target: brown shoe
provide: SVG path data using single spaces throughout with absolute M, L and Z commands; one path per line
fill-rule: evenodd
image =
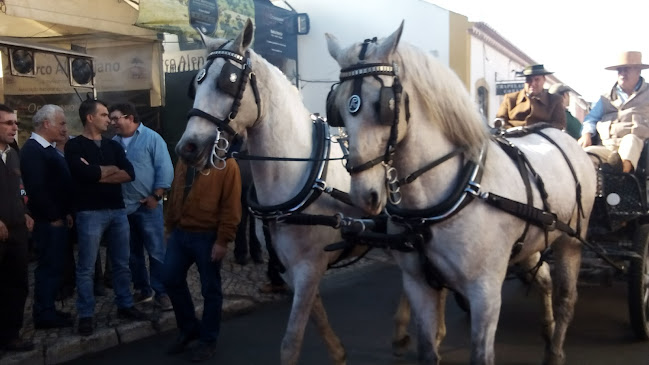
M 288 293 L 289 289 L 287 285 L 284 283 L 280 285 L 274 285 L 271 283 L 266 283 L 259 288 L 259 292 L 261 293 L 268 294 L 281 294 Z

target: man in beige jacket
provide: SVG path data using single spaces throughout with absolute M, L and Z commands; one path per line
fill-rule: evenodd
M 618 74 L 617 82 L 609 92 L 601 96 L 590 112 L 585 118 L 582 130 L 582 136 L 579 140 L 580 145 L 586 148 L 586 151 L 599 157 L 602 161 L 606 162 L 616 171 L 631 172 L 636 168 L 645 140 L 649 138 L 649 85 L 640 75 L 642 69 L 649 68 L 649 65 L 642 63 L 641 52 L 628 51 L 621 54 L 617 64 L 606 68 L 608 70 L 617 70 Z M 594 133 L 599 133 L 602 141 L 602 146 L 591 146 Z

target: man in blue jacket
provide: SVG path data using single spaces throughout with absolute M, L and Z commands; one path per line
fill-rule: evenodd
M 55 306 L 56 295 L 62 284 L 65 256 L 69 249 L 68 231 L 72 223 L 71 191 L 72 179 L 66 161 L 57 151 L 54 145 L 57 141 L 67 137 L 66 119 L 63 111 L 59 106 L 48 104 L 40 108 L 32 118 L 34 132 L 20 151 L 21 169 L 24 186 L 28 197 L 28 207 L 35 222 L 33 236 L 38 263 L 34 273 L 35 278 L 33 312 L 34 327 L 38 329 L 47 328 L 69 327 L 73 325 L 71 314 L 58 311 Z
M 130 103 L 122 103 L 109 106 L 110 120 L 117 134 L 113 139 L 121 145 L 128 159 L 133 165 L 136 177 L 134 181 L 122 184 L 122 191 L 130 228 L 130 265 L 134 287 L 137 291 L 134 296 L 134 302 L 138 303 L 151 301 L 155 291 L 155 303 L 163 310 L 172 310 L 172 305 L 162 282 L 162 268 L 165 258 L 164 225 L 162 201 L 163 195 L 171 186 L 174 174 L 173 167 L 166 143 L 159 134 L 142 124 L 134 105 Z M 150 278 L 146 267 L 144 247 L 149 254 Z
M 120 184 L 134 180 L 135 174 L 132 166 L 119 143 L 102 137 L 102 133 L 107 131 L 109 124 L 109 115 L 106 105 L 100 101 L 88 99 L 81 103 L 79 114 L 84 129 L 82 134 L 67 142 L 65 149 L 65 157 L 75 184 L 76 223 L 78 236 L 78 258 L 76 274 L 77 286 L 77 309 L 79 318 L 78 333 L 84 336 L 92 334 L 94 330 L 93 320 L 95 303 L 93 288 L 93 278 L 96 259 L 102 237 L 106 234 L 107 251 L 113 267 L 112 278 L 118 317 L 136 320 L 147 320 L 147 316 L 135 308 L 131 291 L 131 273 L 129 267 L 129 227 Z

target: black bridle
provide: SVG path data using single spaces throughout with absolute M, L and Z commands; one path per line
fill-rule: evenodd
M 363 63 L 368 45 L 376 42 L 376 38 L 365 40 L 359 54 L 359 63 L 342 69 L 339 78 L 341 83 L 350 80 L 354 80 L 354 85 L 352 94 L 348 101 L 347 110 L 352 115 L 358 112 L 362 103 L 361 94 L 362 83 L 364 78 L 371 76 L 378 80 L 383 88 L 383 80 L 377 76 L 390 76 L 394 79 L 391 87 L 394 93 L 394 116 L 390 126 L 390 133 L 384 154 L 364 163 L 354 166 L 349 163 L 345 167 L 350 174 L 356 174 L 369 169 L 379 164 L 383 165 L 385 169 L 386 179 L 386 184 L 388 188 L 391 203 L 396 204 L 400 202 L 398 187 L 394 188 L 397 181 L 397 171 L 392 165 L 398 139 L 398 128 L 400 113 L 400 103 L 403 90 L 398 73 L 398 66 L 394 63 Z M 409 110 L 406 102 L 406 122 L 409 118 Z
M 237 144 L 241 139 L 238 133 L 229 125 L 230 121 L 234 120 L 238 113 L 246 86 L 249 80 L 252 88 L 257 108 L 257 118 L 255 122 L 259 121 L 261 117 L 261 102 L 255 74 L 252 70 L 252 65 L 248 51 L 244 56 L 235 52 L 222 49 L 228 42 L 226 42 L 217 49 L 209 54 L 205 66 L 200 70 L 196 76 L 196 83 L 200 85 L 205 79 L 211 66 L 216 59 L 221 58 L 232 63 L 240 68 L 240 75 L 233 74 L 229 75 L 219 75 L 219 78 L 227 76 L 233 83 L 237 80 L 239 84 L 236 93 L 229 93 L 235 98 L 226 119 L 220 119 L 204 111 L 197 108 L 192 108 L 187 115 L 188 119 L 195 116 L 205 119 L 213 123 L 217 126 L 217 132 L 210 161 L 213 166 L 217 168 L 225 168 L 225 157 L 218 155 L 217 151 L 221 151 L 227 154 L 230 144 Z M 226 139 L 221 137 L 221 131 L 227 132 L 230 136 L 232 143 Z M 224 163 L 221 165 L 215 163 L 214 158 L 216 158 Z M 240 78 L 233 82 L 232 78 Z

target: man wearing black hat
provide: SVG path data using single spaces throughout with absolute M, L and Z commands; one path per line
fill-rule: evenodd
M 566 126 L 566 118 L 561 97 L 557 95 L 551 95 L 544 87 L 546 79 L 545 75 L 552 74 L 544 69 L 544 65 L 529 65 L 521 72 L 526 78 L 523 90 L 516 92 L 506 94 L 496 116 L 497 120 L 501 120 L 503 124 L 506 128 L 521 126 L 527 126 L 542 122 L 545 122 L 559 129 L 564 129 Z

